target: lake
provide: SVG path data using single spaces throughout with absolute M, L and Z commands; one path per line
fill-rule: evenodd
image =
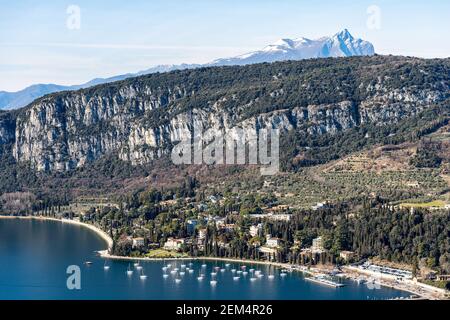
M 132 261 L 107 261 L 106 266 L 110 268 L 105 271 L 105 260 L 96 255 L 96 251 L 106 249 L 107 243 L 95 233 L 85 227 L 52 221 L 8 219 L 0 219 L 0 299 L 14 300 L 19 299 L 149 299 L 176 300 L 217 299 L 249 300 L 254 299 L 282 300 L 310 299 L 345 300 L 386 299 L 398 297 L 408 297 L 409 293 L 388 288 L 372 289 L 365 285 L 349 280 L 343 280 L 345 286 L 340 288 L 329 287 L 304 280 L 303 274 L 295 272 L 280 277 L 281 270 L 271 266 L 231 263 L 227 267 L 225 262 L 175 261 L 140 262 L 142 270 L 138 270 Z M 80 266 L 81 273 L 81 290 L 71 290 L 67 289 L 67 268 L 72 265 Z M 250 268 L 260 272 L 263 276 L 252 281 Z M 246 265 L 247 275 L 233 273 L 232 269 L 241 270 Z M 206 277 L 200 281 L 196 278 L 202 273 Z M 215 286 L 210 283 L 211 277 L 218 282 Z M 172 266 L 165 271 L 161 268 L 169 264 Z M 133 275 L 127 275 L 127 269 L 133 270 Z M 147 279 L 141 279 L 140 273 L 147 275 Z M 212 271 L 217 271 L 217 275 L 211 276 Z M 92 265 L 86 265 L 85 261 L 91 261 Z M 273 279 L 269 279 L 268 275 L 273 275 Z M 232 278 L 240 275 L 239 279 Z

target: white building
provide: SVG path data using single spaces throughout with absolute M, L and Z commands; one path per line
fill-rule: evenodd
M 185 239 L 182 239 L 168 238 L 165 244 L 164 245 L 164 249 L 169 250 L 177 250 L 181 249 L 182 245 L 184 245 L 185 241 Z
M 316 211 L 320 209 L 326 209 L 328 207 L 326 203 L 319 203 L 321 202 L 317 203 L 316 205 L 312 206 L 312 208 L 315 212 Z
M 133 238 L 132 241 L 132 247 L 135 248 L 143 247 L 145 244 L 144 238 L 140 237 L 136 238 Z
M 249 230 L 250 235 L 253 237 L 255 237 L 259 235 L 260 230 L 262 230 L 262 224 L 257 224 L 259 225 L 252 225 Z
M 323 242 L 322 237 L 318 237 L 318 238 L 313 239 L 311 250 L 313 252 L 320 252 L 324 251 Z
M 270 235 L 267 235 L 266 238 L 266 247 L 272 248 L 276 248 L 279 247 L 280 243 L 280 239 L 279 238 L 275 238 Z

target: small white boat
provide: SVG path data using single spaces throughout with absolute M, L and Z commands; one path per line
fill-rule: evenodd
M 170 264 L 168 264 L 167 267 L 169 268 L 173 265 Z
M 280 275 L 281 277 L 285 277 L 288 275 L 285 273 L 281 273 Z
M 253 277 L 249 279 L 251 280 L 249 281 L 253 281 L 252 282 L 257 280 L 258 279 Z
M 239 270 L 235 273 L 240 274 L 243 272 L 240 270 Z
M 218 274 L 215 272 L 211 272 L 211 276 L 216 276 Z
M 110 269 L 110 268 L 109 264 L 108 266 L 105 260 L 104 269 L 106 271 Z
M 225 266 L 228 267 L 231 265 L 228 263 L 226 263 Z
M 187 265 L 183 264 L 182 263 L 181 268 L 186 268 L 186 266 Z
M 133 274 L 133 270 L 131 270 L 131 268 L 130 263 L 127 270 L 127 275 L 130 276 Z
M 202 264 L 202 268 L 206 268 L 208 266 L 206 264 Z
M 265 277 L 263 276 L 265 275 L 261 274 L 256 275 L 259 277 L 257 278 L 260 278 Z
M 273 275 L 268 275 L 268 279 L 272 279 L 270 280 L 274 279 L 275 276 Z
M 174 268 L 173 270 L 177 272 L 178 270 L 179 272 L 179 268 Z
M 249 272 L 254 272 L 256 270 L 254 269 L 249 269 Z
M 191 269 L 188 267 L 187 266 L 185 270 L 188 271 Z
M 193 267 L 193 263 L 191 261 L 188 265 L 191 267 L 192 265 Z
M 142 270 L 142 266 L 138 264 L 136 267 L 137 270 Z
M 135 267 L 139 266 L 139 262 L 135 262 L 134 265 Z
M 220 271 L 220 267 L 216 266 L 214 269 L 218 271 L 219 269 Z
M 85 261 L 85 265 L 89 266 L 93 264 L 91 261 Z
M 246 269 L 246 266 L 241 266 L 241 269 Z
M 147 274 L 146 276 L 141 268 L 141 272 L 140 279 L 143 280 L 147 279 Z
M 195 272 L 193 271 L 195 270 L 191 269 L 189 270 L 189 274 L 191 274 Z
M 242 273 L 244 276 L 248 275 L 248 272 L 247 271 L 243 271 Z
M 180 272 L 180 274 L 179 272 L 180 276 L 184 276 L 185 274 L 185 272 Z
M 236 269 L 231 269 L 231 271 L 232 273 L 236 273 Z
M 178 272 L 174 270 L 171 270 L 170 273 L 172 274 L 176 274 Z
M 226 269 L 220 269 L 220 273 L 221 271 L 222 273 L 226 271 Z
M 239 276 L 235 276 L 234 278 L 233 276 L 233 280 L 237 281 L 238 280 L 241 278 Z
M 176 280 L 175 278 L 175 283 L 180 283 L 181 281 L 181 279 L 177 278 Z
M 163 278 L 165 279 L 168 278 L 169 275 L 167 274 L 163 274 Z
M 198 276 L 197 279 L 199 281 L 201 281 L 205 278 L 202 276 Z
M 214 286 L 217 284 L 217 281 L 215 280 L 211 280 L 210 283 L 213 287 Z
M 167 267 L 163 267 L 162 270 L 165 271 L 167 270 Z
M 261 273 L 261 271 L 260 270 L 256 270 L 255 273 L 255 275 L 257 275 Z

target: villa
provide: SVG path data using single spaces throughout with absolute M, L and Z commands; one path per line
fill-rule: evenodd
M 318 237 L 314 239 L 313 240 L 311 248 L 311 251 L 314 253 L 320 253 L 326 250 L 324 249 L 323 245 L 323 241 L 322 237 Z
M 267 235 L 266 238 L 266 247 L 273 248 L 278 248 L 280 246 L 281 240 L 279 238 L 275 238 L 270 235 Z
M 132 247 L 135 248 L 139 248 L 144 246 L 145 245 L 145 241 L 143 237 L 139 237 L 137 238 L 133 238 L 132 241 Z
M 185 239 L 182 239 L 168 238 L 165 244 L 164 245 L 164 249 L 169 250 L 174 250 L 176 251 L 180 249 L 185 243 Z

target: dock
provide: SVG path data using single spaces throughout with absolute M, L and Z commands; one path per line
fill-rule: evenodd
M 336 288 L 342 287 L 346 286 L 344 284 L 328 279 L 322 276 L 317 276 L 313 277 L 306 277 L 305 280 L 306 280 L 320 284 L 321 284 Z

